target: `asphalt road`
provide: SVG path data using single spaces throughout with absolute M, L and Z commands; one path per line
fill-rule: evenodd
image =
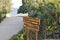
M 9 40 L 9 38 L 13 35 L 18 33 L 23 27 L 23 17 L 9 17 L 5 18 L 2 22 L 1 24 L 0 22 L 0 40 Z

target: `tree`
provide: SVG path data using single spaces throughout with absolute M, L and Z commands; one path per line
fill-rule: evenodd
M 52 2 L 49 0 L 46 4 L 46 0 L 43 0 L 42 3 L 39 3 L 40 0 L 35 0 L 37 1 L 31 0 L 33 1 L 30 0 L 30 2 L 27 2 L 29 3 L 25 6 L 29 9 L 27 9 L 28 11 L 29 17 L 35 18 L 39 18 L 41 22 L 40 23 L 40 30 L 38 36 L 39 37 L 38 40 L 43 40 L 49 38 L 47 39 L 52 38 L 50 39 L 55 38 L 60 38 L 59 36 L 60 34 L 60 25 L 58 20 L 57 20 L 59 17 L 55 15 L 58 14 L 60 15 L 60 11 L 59 13 L 58 12 L 59 11 L 58 8 L 59 10 L 59 5 L 56 3 L 55 2 L 56 0 L 53 2 Z M 29 38 L 32 40 L 34 40 L 33 34 L 35 33 L 31 31 L 30 30 L 31 35 L 30 33 L 31 37 Z M 59 37 L 55 36 L 55 35 L 59 35 L 57 36 Z M 25 31 L 22 33 L 23 34 Z M 56 6 L 57 4 L 57 8 Z M 27 35 L 23 35 L 25 36 Z M 50 2 L 49 3 L 49 1 L 50 1 Z M 24 5 L 25 5 L 25 4 L 24 3 Z M 20 37 L 21 37 L 21 36 L 20 35 Z M 24 37 L 24 38 L 25 38 L 26 37 Z M 54 34 L 54 35 L 53 35 L 53 34 Z
M 11 0 L 0 0 L 0 21 L 1 23 L 2 19 L 7 15 L 5 14 L 11 11 L 11 3 L 12 5 Z
M 4 11 L 5 10 L 8 12 L 12 11 L 11 10 L 11 4 L 12 6 L 11 0 L 0 0 L 0 12 Z
M 27 8 L 24 6 L 20 6 L 18 10 L 18 15 L 20 13 L 24 13 L 22 14 L 27 13 Z

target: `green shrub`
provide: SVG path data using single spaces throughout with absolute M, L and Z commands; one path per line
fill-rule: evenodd
M 11 37 L 10 40 L 24 40 L 25 36 L 25 29 L 24 28 L 16 34 Z
M 1 21 L 1 13 L 0 15 L 0 23 Z
M 26 40 L 26 36 L 25 29 L 24 27 L 22 30 L 18 32 L 19 33 L 14 35 L 9 39 L 12 40 Z M 35 38 L 34 39 L 35 35 L 34 37 L 35 32 L 31 30 L 29 32 L 29 37 L 30 39 L 28 40 L 34 40 Z
M 0 24 L 2 20 L 6 17 L 6 13 L 0 12 Z
M 35 18 L 39 18 L 40 20 L 40 28 L 39 26 L 40 30 L 38 36 L 38 40 L 42 40 L 48 38 L 54 38 L 53 33 L 54 35 L 55 31 L 57 32 L 58 30 L 58 33 L 60 33 L 60 24 L 58 24 L 58 22 L 57 18 L 58 20 L 57 15 L 57 11 L 56 13 L 57 8 L 55 6 L 57 5 L 53 3 L 49 3 L 47 4 L 43 5 L 45 4 L 41 5 L 39 5 L 41 6 L 36 9 L 34 8 L 33 10 L 32 6 L 29 10 L 28 8 L 29 12 L 28 10 L 29 17 Z M 30 40 L 35 40 L 34 36 L 34 32 L 33 31 L 29 31 L 30 33 L 29 32 L 30 36 Z M 21 29 L 23 30 L 19 32 L 19 35 L 21 35 L 20 38 L 22 35 L 20 34 L 24 34 L 23 36 L 26 36 L 24 33 L 26 31 L 23 32 L 24 29 Z M 27 37 L 23 37 L 23 38 L 23 40 L 26 40 L 24 38 L 25 38 Z M 60 15 L 59 14 L 59 16 L 60 16 Z M 59 34 L 59 35 L 60 35 L 60 34 Z

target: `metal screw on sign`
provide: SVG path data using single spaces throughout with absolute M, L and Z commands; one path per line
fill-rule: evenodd
M 26 33 L 26 40 L 29 40 L 29 30 L 34 30 L 35 32 L 35 39 L 38 40 L 38 34 L 39 30 L 40 20 L 38 19 L 27 17 L 23 17 L 24 25 Z

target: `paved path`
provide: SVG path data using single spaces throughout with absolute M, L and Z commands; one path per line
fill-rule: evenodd
M 9 13 L 5 15 L 7 16 L 5 17 L 11 17 L 22 16 L 28 16 L 28 13 L 22 14 L 24 13 L 16 14 Z
M 5 18 L 2 22 L 1 24 L 0 22 L 0 40 L 9 40 L 10 37 L 15 34 L 19 32 L 18 31 L 22 29 L 23 25 L 23 18 L 21 17 L 7 17 L 9 18 Z

